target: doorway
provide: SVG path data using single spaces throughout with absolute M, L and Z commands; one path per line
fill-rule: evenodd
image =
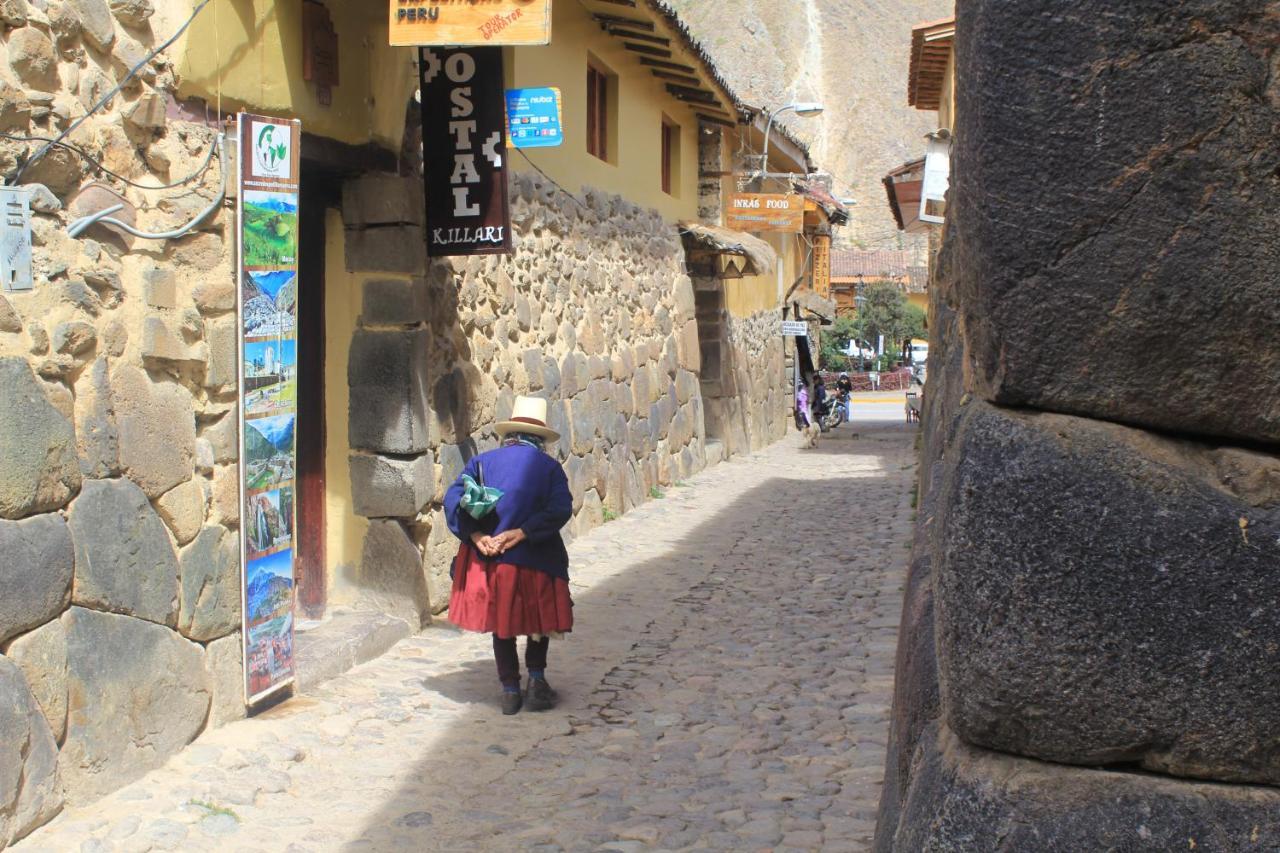
M 326 452 L 325 405 L 325 299 L 326 211 L 341 204 L 341 182 L 332 173 L 308 168 L 304 165 L 301 176 L 299 226 L 298 366 L 297 401 L 299 426 L 296 432 L 296 508 L 297 606 L 301 615 L 311 619 L 323 617 L 327 605 L 325 456 Z

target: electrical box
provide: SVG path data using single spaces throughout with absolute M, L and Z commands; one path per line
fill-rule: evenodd
M 30 202 L 30 193 L 23 188 L 0 187 L 0 289 L 10 292 L 33 290 L 32 260 L 32 240 Z

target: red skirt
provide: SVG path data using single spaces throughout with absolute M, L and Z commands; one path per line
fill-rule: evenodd
M 449 620 L 465 630 L 494 634 L 501 638 L 562 633 L 571 631 L 573 624 L 572 602 L 567 581 L 530 568 L 486 560 L 470 544 L 462 544 L 454 561 L 452 590 L 449 608 Z

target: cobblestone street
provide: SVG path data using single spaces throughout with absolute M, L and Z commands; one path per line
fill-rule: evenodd
M 722 850 L 861 850 L 869 848 L 883 768 L 897 631 L 911 522 L 915 427 L 903 425 L 900 401 L 859 404 L 854 422 L 805 451 L 795 431 L 765 452 L 718 465 L 571 545 L 578 631 L 552 646 L 548 678 L 561 694 L 561 706 L 549 713 L 501 717 L 489 638 L 462 634 L 439 623 L 381 658 L 257 717 L 208 733 L 165 767 L 86 809 L 70 810 L 17 846 L 18 851 L 639 850 L 688 848 Z

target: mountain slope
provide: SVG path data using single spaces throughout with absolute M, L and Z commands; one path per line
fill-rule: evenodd
M 808 144 L 820 168 L 835 175 L 837 195 L 856 199 L 851 222 L 841 233 L 842 242 L 873 248 L 897 247 L 899 238 L 880 179 L 893 167 L 924 154 L 924 134 L 935 129 L 935 114 L 918 111 L 906 105 L 911 26 L 953 15 L 953 0 L 716 0 L 666 0 L 687 22 L 742 97 L 754 105 L 774 108 L 796 100 L 817 100 L 826 106 L 822 116 L 802 120 L 789 113 L 779 120 Z

